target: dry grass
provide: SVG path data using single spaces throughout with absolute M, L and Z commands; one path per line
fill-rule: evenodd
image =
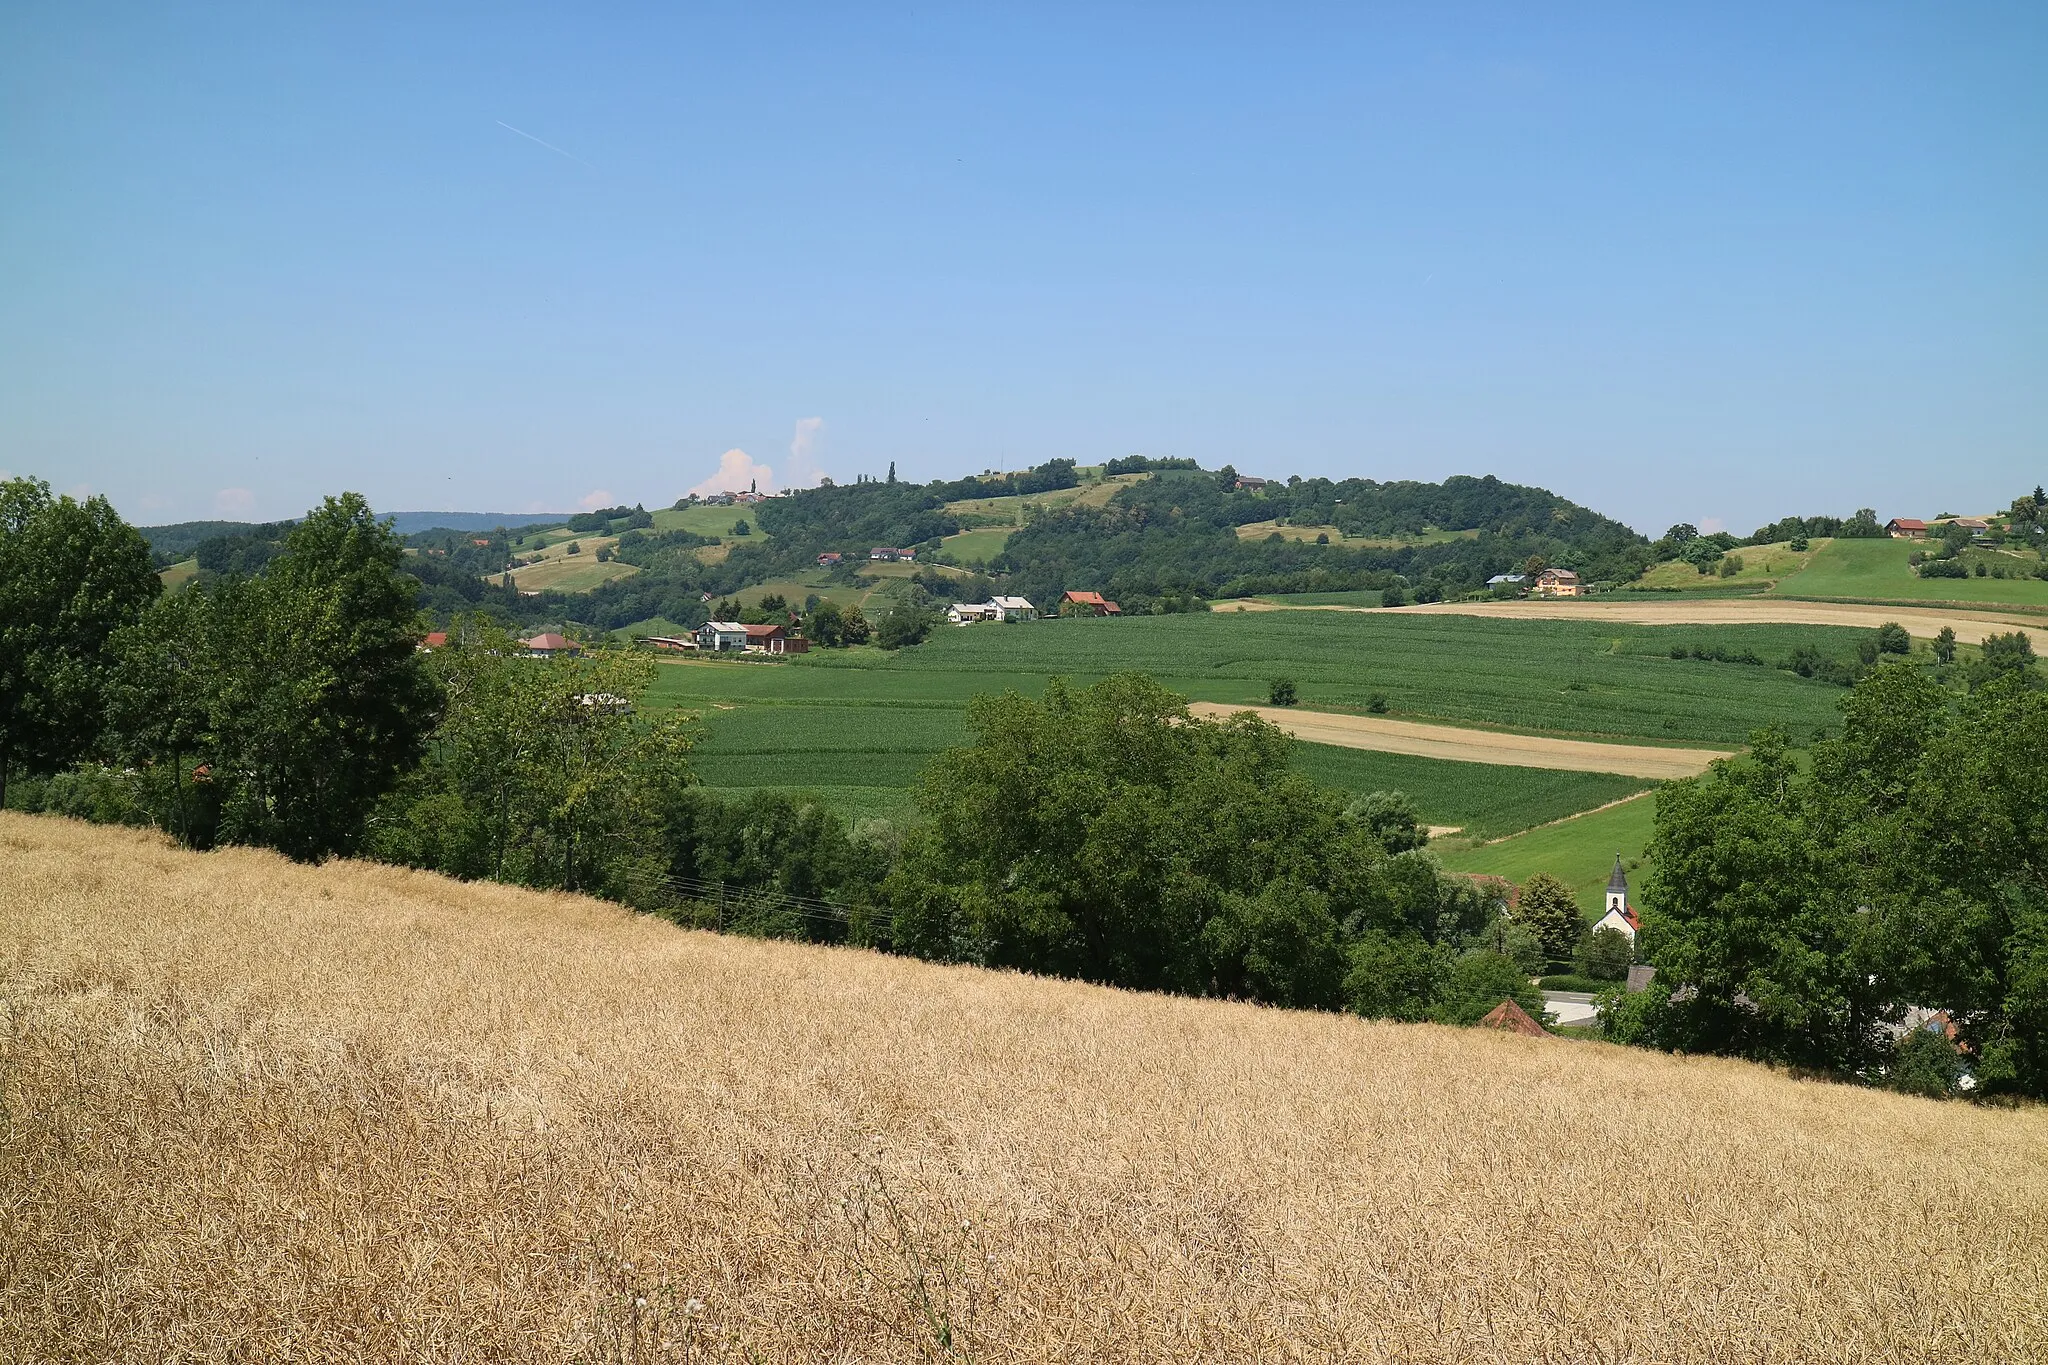
M 255 851 L 189 856 L 137 834 L 0 815 L 0 1357 L 9 1360 L 777 1360 L 2026 1361 L 2048 1354 L 2048 1114 L 1989 1112 L 1787 1080 L 1744 1065 L 1138 995 L 836 951 L 688 934 L 602 905 L 357 864 L 305 869 Z

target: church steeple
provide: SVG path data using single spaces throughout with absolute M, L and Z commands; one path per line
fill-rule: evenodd
M 1622 864 L 1621 856 L 1617 854 L 1613 870 L 1607 884 L 1605 900 L 1606 910 L 1610 912 L 1619 911 L 1626 915 L 1627 911 L 1628 885 Z

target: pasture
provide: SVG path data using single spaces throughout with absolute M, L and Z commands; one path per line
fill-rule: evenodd
M 940 543 L 941 554 L 946 561 L 964 566 L 988 562 L 1001 553 L 1012 533 L 1012 528 L 998 526 L 967 530 L 943 538 Z
M 159 571 L 159 578 L 165 589 L 174 589 L 180 587 L 196 578 L 200 568 L 195 557 L 175 562 Z
M 638 567 L 615 560 L 599 561 L 596 551 L 615 546 L 619 537 L 606 535 L 570 535 L 563 532 L 532 557 L 532 562 L 511 571 L 514 583 L 519 589 L 528 591 L 551 590 L 562 592 L 588 591 L 603 583 L 638 573 Z M 496 581 L 502 575 L 492 574 L 485 576 Z M 569 553 L 571 545 L 576 547 L 576 554 Z
M 1632 899 L 1640 898 L 1643 856 L 1654 828 L 1655 794 L 1644 794 L 1617 805 L 1532 828 L 1497 841 L 1468 847 L 1452 841 L 1436 847 L 1442 864 L 1450 871 L 1500 876 L 1520 884 L 1539 871 L 1551 874 L 1571 888 L 1582 911 L 1591 919 L 1597 918 L 1604 903 L 1604 889 L 1616 855 L 1621 855 L 1629 875 Z
M 700 506 L 679 509 L 665 508 L 651 513 L 656 531 L 681 530 L 705 537 L 727 540 L 748 538 L 733 536 L 732 529 L 740 520 L 748 522 L 751 537 L 766 537 L 767 533 L 758 525 L 756 508 L 747 506 Z
M 1929 550 L 1928 543 L 1887 539 L 1834 539 L 1814 555 L 1803 569 L 1781 580 L 1774 591 L 1783 595 L 1818 597 L 1971 603 L 2048 607 L 2048 581 L 2030 577 L 1920 578 L 1907 561 L 1912 552 Z M 1966 563 L 2002 564 L 2010 574 L 2030 573 L 2042 563 L 2033 555 L 1974 548 L 1965 554 Z
M 1237 525 L 1234 532 L 1241 540 L 1264 540 L 1276 535 L 1286 540 L 1314 542 L 1321 536 L 1327 536 L 1329 544 L 1362 548 L 1392 548 L 1436 544 L 1465 539 L 1477 539 L 1477 530 L 1449 531 L 1430 529 L 1411 536 L 1348 536 L 1333 525 L 1295 524 L 1274 520 Z
M 945 508 L 967 529 L 995 527 L 1022 527 L 1031 509 L 1105 505 L 1121 489 L 1150 477 L 1149 473 L 1113 476 L 1063 489 L 1031 494 L 960 500 L 945 504 Z
M 1793 1079 L 1747 1063 L 1138 993 L 838 949 L 692 933 L 603 903 L 342 860 L 308 867 L 259 850 L 182 853 L 141 832 L 0 813 L 0 1100 L 0 1357 L 13 1360 L 856 1361 L 1465 1360 L 2031 1363 L 2048 1354 L 2048 1111 L 1968 1107 Z
M 1733 575 L 1723 575 L 1720 563 L 1710 565 L 1704 575 L 1692 564 L 1675 561 L 1655 565 L 1630 587 L 1656 590 L 1709 591 L 1719 589 L 1765 587 L 1802 570 L 1831 543 L 1824 539 L 1815 539 L 1804 552 L 1793 551 L 1788 542 L 1757 546 L 1744 546 L 1728 553 L 1741 561 L 1742 568 Z

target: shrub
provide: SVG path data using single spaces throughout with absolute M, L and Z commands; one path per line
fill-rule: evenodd
M 1388 697 L 1383 693 L 1375 692 L 1369 695 L 1367 707 L 1368 711 L 1373 714 L 1386 714 L 1389 709 Z
M 1955 1046 L 1941 1030 L 1919 1027 L 1909 1032 L 1897 1043 L 1887 1081 L 1891 1089 L 1932 1098 L 1947 1098 L 1955 1093 L 1962 1073 L 1962 1059 Z
M 1574 972 L 1548 975 L 1541 978 L 1537 984 L 1540 991 L 1552 991 L 1597 994 L 1610 988 L 1614 983 L 1609 980 L 1598 979 Z
M 1912 643 L 1910 635 L 1904 627 L 1894 622 L 1886 622 L 1878 627 L 1875 634 L 1875 643 L 1879 653 L 1905 655 L 1911 653 Z
M 1575 965 L 1583 976 L 1604 982 L 1610 982 L 1624 979 L 1633 960 L 1633 945 L 1628 936 L 1615 927 L 1591 929 L 1582 937 L 1575 956 Z
M 1407 599 L 1404 590 L 1398 585 L 1392 585 L 1383 590 L 1381 597 L 1381 606 L 1386 607 L 1398 607 L 1406 605 Z
M 1542 1020 L 1543 1005 L 1539 993 L 1517 962 L 1497 953 L 1481 950 L 1463 954 L 1449 968 L 1440 998 L 1431 1016 L 1438 1023 L 1467 1026 L 1477 1023 L 1505 1000 L 1512 999 L 1533 1018 Z
M 1269 681 L 1269 704 L 1276 706 L 1294 706 L 1298 699 L 1296 684 L 1291 678 L 1277 677 Z
M 1920 578 L 1950 578 L 1957 579 L 1969 577 L 1968 572 L 1960 561 L 1953 559 L 1933 559 L 1922 563 L 1918 570 Z

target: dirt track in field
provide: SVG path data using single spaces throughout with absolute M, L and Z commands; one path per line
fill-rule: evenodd
M 1460 727 L 1286 708 L 1234 706 L 1191 702 L 1190 712 L 1213 717 L 1251 711 L 1300 739 L 1333 746 L 1450 760 L 1548 769 L 1609 773 L 1664 780 L 1695 776 L 1716 759 L 1730 756 L 1732 751 L 1617 744 L 1475 730 Z
M 1887 621 L 1897 622 L 1916 638 L 1931 639 L 1945 626 L 1952 627 L 1961 643 L 1980 644 L 1988 636 L 2017 628 L 2048 635 L 2048 622 L 2016 615 L 2007 618 L 1993 606 L 1982 611 L 1960 611 L 1927 607 L 1902 607 L 1762 598 L 1679 601 L 1622 602 L 1610 599 L 1455 603 L 1436 603 L 1397 608 L 1381 608 L 1245 602 L 1242 607 L 1251 610 L 1324 610 L 1533 619 L 1587 620 L 1650 625 L 1794 624 L 1870 628 Z

